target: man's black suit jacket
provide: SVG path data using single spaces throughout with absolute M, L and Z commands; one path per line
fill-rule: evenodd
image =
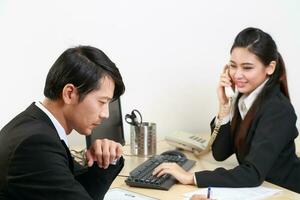
M 264 104 L 260 108 L 247 132 L 246 143 L 249 147 L 248 153 L 242 156 L 237 153 L 234 147 L 234 140 L 230 130 L 230 122 L 220 127 L 219 133 L 212 147 L 213 155 L 216 160 L 221 161 L 225 160 L 230 156 L 235 153 L 239 162 L 239 166 L 229 170 L 222 168 L 218 168 L 213 171 L 201 171 L 196 173 L 196 178 L 198 187 L 206 187 L 210 186 L 219 187 L 251 187 L 260 185 L 265 180 L 270 182 L 300 193 L 300 161 L 295 152 L 295 144 L 294 139 L 299 135 L 296 126 L 296 122 L 297 118 L 293 107 L 287 98 L 280 92 L 278 86 L 267 98 Z M 214 129 L 214 120 L 211 125 Z
M 61 141 L 55 128 L 48 116 L 33 103 L 23 112 L 18 115 L 3 128 L 0 133 L 0 199 L 63 199 L 65 200 L 102 199 L 114 179 L 123 167 L 124 163 L 123 157 L 120 159 L 117 165 L 111 165 L 105 170 L 98 167 L 95 162 L 92 167 L 87 169 L 78 171 L 74 170 L 74 162 L 76 170 L 79 164 L 73 161 L 69 150 L 63 141 Z

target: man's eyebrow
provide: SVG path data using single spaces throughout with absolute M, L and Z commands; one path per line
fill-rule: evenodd
M 99 97 L 99 99 L 104 99 L 108 101 L 111 101 L 112 99 L 112 98 L 105 96 L 101 96 L 103 97 Z

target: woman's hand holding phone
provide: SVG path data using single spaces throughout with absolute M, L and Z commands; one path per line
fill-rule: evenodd
M 234 86 L 232 80 L 229 74 L 229 66 L 227 63 L 224 67 L 222 74 L 221 74 L 219 83 L 218 88 L 218 95 L 219 101 L 221 105 L 224 105 L 228 103 L 230 97 L 233 97 L 234 93 L 233 89 L 231 89 L 235 87 Z
M 234 85 L 231 78 L 229 74 L 229 66 L 227 63 L 224 67 L 222 74 L 221 74 L 218 86 L 218 90 L 217 90 L 220 106 L 220 110 L 221 112 L 221 107 L 228 106 L 229 102 L 229 98 L 233 97 L 234 93 L 233 89 L 231 88 L 234 88 Z M 229 111 L 225 111 L 227 112 L 225 113 L 222 112 L 222 116 L 225 115 L 227 115 Z M 219 115 L 221 114 L 220 112 Z

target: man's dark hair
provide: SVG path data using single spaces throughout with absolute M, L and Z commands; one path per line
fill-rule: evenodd
M 77 88 L 79 95 L 79 101 L 83 100 L 86 95 L 90 92 L 94 90 L 100 89 L 98 84 L 102 77 L 108 76 L 111 77 L 115 84 L 114 96 L 113 97 L 114 100 L 118 98 L 123 94 L 125 90 L 125 86 L 123 82 L 122 77 L 118 69 L 114 63 L 108 58 L 105 53 L 98 49 L 94 47 L 88 46 L 79 46 L 77 47 L 68 49 L 60 55 L 48 72 L 44 89 L 44 95 L 51 100 L 55 100 L 61 97 L 62 90 L 66 84 L 73 84 Z

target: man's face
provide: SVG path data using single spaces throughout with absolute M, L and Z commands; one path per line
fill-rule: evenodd
M 87 94 L 82 101 L 78 102 L 72 106 L 69 113 L 68 120 L 69 127 L 71 127 L 81 134 L 86 135 L 90 135 L 93 129 L 101 123 L 105 119 L 109 117 L 109 103 L 113 97 L 115 86 L 114 81 L 108 76 L 104 76 L 99 82 L 100 86 L 98 90 L 95 90 Z

